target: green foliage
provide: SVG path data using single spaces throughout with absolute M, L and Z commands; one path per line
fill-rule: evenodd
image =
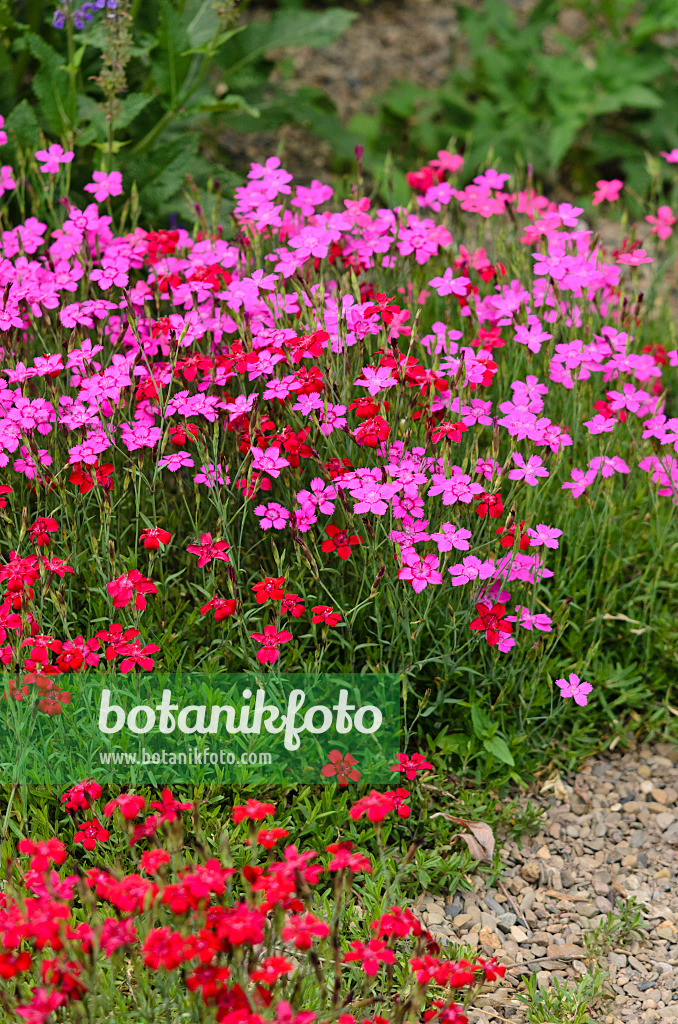
M 646 927 L 643 922 L 643 912 L 646 908 L 638 906 L 635 897 L 631 897 L 623 901 L 617 898 L 617 910 L 609 912 L 606 918 L 587 934 L 585 938 L 586 947 L 590 954 L 598 956 L 605 954 L 614 948 L 623 948 L 635 940 L 643 940 Z
M 526 981 L 526 994 L 517 996 L 526 1006 L 527 1020 L 532 1024 L 595 1024 L 596 1019 L 589 1014 L 589 1003 L 600 995 L 605 977 L 599 967 L 583 975 L 577 983 L 561 981 L 554 975 L 552 986 L 543 987 L 538 984 L 536 973 L 532 974 Z
M 204 147 L 226 126 L 243 117 L 248 128 L 295 121 L 314 122 L 321 135 L 336 133 L 338 123 L 324 93 L 311 90 L 301 97 L 300 105 L 283 89 L 268 81 L 275 64 L 267 55 L 277 47 L 326 46 L 340 35 L 356 15 L 340 8 L 317 12 L 277 11 L 266 21 L 241 22 L 245 4 L 230 0 L 220 5 L 211 0 L 138 0 L 131 7 L 122 0 L 116 12 L 101 12 L 79 32 L 69 19 L 62 31 L 48 25 L 55 7 L 41 0 L 30 0 L 13 11 L 0 3 L 0 107 L 12 113 L 6 119 L 20 146 L 33 147 L 62 136 L 76 155 L 71 170 L 75 193 L 88 182 L 92 164 L 106 170 L 121 170 L 126 179 L 138 182 L 143 224 L 160 227 L 179 206 L 188 174 L 197 185 L 199 201 L 204 201 L 209 176 L 217 169 L 203 156 Z M 221 185 L 234 185 L 237 181 L 219 168 Z M 18 158 L 11 144 L 4 152 L 10 160 Z
M 379 163 L 388 149 L 413 163 L 455 139 L 464 152 L 467 168 L 475 173 L 490 152 L 501 168 L 514 165 L 517 159 L 532 164 L 536 174 L 553 185 L 558 180 L 587 192 L 599 177 L 620 176 L 635 189 L 645 172 L 646 152 L 672 148 L 678 141 L 673 113 L 678 102 L 678 89 L 670 50 L 658 43 L 657 34 L 678 29 L 678 8 L 671 2 L 594 4 L 587 2 L 540 0 L 522 25 L 515 11 L 501 0 L 487 0 L 480 6 L 459 5 L 462 62 L 452 67 L 447 81 L 436 90 L 400 80 L 381 96 L 378 116 L 357 116 L 350 126 L 365 137 L 370 163 Z M 577 10 L 583 27 L 576 41 L 561 30 L 558 15 Z

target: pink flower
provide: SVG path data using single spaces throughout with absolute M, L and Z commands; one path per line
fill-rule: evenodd
M 119 171 L 114 171 L 109 174 L 102 171 L 93 171 L 93 182 L 84 186 L 84 191 L 89 192 L 94 194 L 94 198 L 97 203 L 102 202 L 112 196 L 119 196 L 122 192 L 122 175 Z
M 535 547 L 542 545 L 553 549 L 557 549 L 559 545 L 557 538 L 562 535 L 562 530 L 550 527 L 545 524 L 539 524 L 534 528 L 528 527 L 527 532 L 530 537 L 531 546 Z
M 563 678 L 555 680 L 555 684 L 561 689 L 561 696 L 565 699 L 572 697 L 577 705 L 582 706 L 587 706 L 587 694 L 593 690 L 592 685 L 585 681 L 580 682 L 578 675 L 574 673 L 569 673 L 569 681 Z
M 9 165 L 4 165 L 0 167 L 0 197 L 2 197 L 6 191 L 9 191 L 16 188 L 16 183 L 13 177 L 13 168 Z
M 421 559 L 412 549 L 408 549 L 403 555 L 405 564 L 399 573 L 399 579 L 410 580 L 416 593 L 420 593 L 428 584 L 437 585 L 442 583 L 442 574 L 438 571 L 439 555 L 430 554 Z
M 672 213 L 671 207 L 664 205 L 658 208 L 656 217 L 651 215 L 645 217 L 646 222 L 652 224 L 651 234 L 654 233 L 661 239 L 667 239 L 673 232 L 672 226 L 675 222 L 676 218 Z
M 530 455 L 526 463 L 521 453 L 513 453 L 512 458 L 517 468 L 510 470 L 508 474 L 509 479 L 514 480 L 524 479 L 527 484 L 531 486 L 537 486 L 537 477 L 548 477 L 549 473 L 542 464 L 542 458 L 535 455 Z
M 674 148 L 671 152 L 660 151 L 660 155 L 664 157 L 668 163 L 678 163 L 678 148 Z
M 283 506 L 278 503 L 272 502 L 267 505 L 261 504 L 254 509 L 254 513 L 260 518 L 260 527 L 263 529 L 284 529 L 290 520 L 290 512 Z
M 55 143 L 49 146 L 48 150 L 40 150 L 35 153 L 36 159 L 44 164 L 40 169 L 42 173 L 57 174 L 60 164 L 70 163 L 74 157 L 74 152 L 71 151 L 65 152 L 60 144 Z
M 616 179 L 610 180 L 600 180 L 596 182 L 597 188 L 593 195 L 592 205 L 598 205 L 604 201 L 612 202 L 616 201 L 619 197 L 620 192 L 623 187 L 623 181 Z
M 271 447 L 265 450 L 254 446 L 251 449 L 253 460 L 252 466 L 257 470 L 265 472 L 276 479 L 280 474 L 281 469 L 290 465 L 287 459 L 280 456 L 280 449 L 277 447 Z
M 648 256 L 645 250 L 639 247 L 635 252 L 621 255 L 617 259 L 615 263 L 632 266 L 638 266 L 642 264 L 649 263 L 654 261 L 652 257 Z

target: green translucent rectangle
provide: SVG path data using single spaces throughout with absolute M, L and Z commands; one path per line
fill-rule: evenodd
M 400 682 L 398 675 L 381 674 L 169 673 L 130 674 L 89 672 L 58 677 L 58 690 L 70 692 L 70 703 L 63 703 L 61 713 L 51 717 L 39 708 L 44 693 L 33 682 L 23 700 L 3 699 L 0 708 L 0 782 L 68 785 L 91 776 L 101 783 L 167 785 L 177 782 L 301 783 L 338 782 L 338 772 L 352 771 L 351 781 L 377 786 L 393 784 L 391 768 L 401 747 Z

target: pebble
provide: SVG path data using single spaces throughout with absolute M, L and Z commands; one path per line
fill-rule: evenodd
M 648 747 L 598 756 L 582 766 L 578 776 L 562 776 L 568 788 L 558 798 L 553 793 L 518 796 L 524 807 L 529 801 L 546 809 L 536 837 L 521 836 L 521 845 L 507 840 L 499 850 L 504 869 L 496 888 L 485 888 L 483 874 L 469 876 L 473 891 L 442 897 L 426 895 L 419 916 L 439 942 L 466 943 L 482 957 L 494 956 L 509 968 L 502 984 L 468 1009 L 470 1022 L 488 1024 L 492 1018 L 523 1024 L 525 1017 L 514 996 L 524 991 L 524 979 L 535 972 L 538 984 L 550 988 L 554 977 L 574 982 L 597 965 L 607 975 L 603 994 L 610 999 L 598 1019 L 608 1024 L 678 1024 L 678 894 L 676 858 L 678 843 L 678 751 L 666 745 L 661 753 Z M 587 948 L 585 936 L 631 895 L 643 909 L 644 941 L 630 940 L 594 957 Z

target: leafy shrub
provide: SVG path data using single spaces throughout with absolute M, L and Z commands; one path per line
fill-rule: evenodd
M 25 173 L 8 192 L 26 220 L 3 236 L 4 409 L 0 437 L 11 492 L 3 498 L 12 554 L 0 569 L 5 585 L 3 663 L 13 673 L 59 673 L 96 669 L 106 646 L 108 668 L 135 671 L 222 667 L 232 671 L 393 672 L 404 678 L 406 736 L 467 770 L 517 777 L 562 730 L 573 742 L 556 753 L 565 759 L 640 720 L 661 719 L 677 634 L 666 600 L 675 585 L 675 437 L 667 376 L 677 359 L 669 322 L 645 320 L 633 269 L 658 260 L 669 242 L 660 240 L 652 258 L 631 238 L 611 256 L 576 226 L 583 210 L 536 195 L 531 187 L 506 192 L 506 176 L 491 170 L 461 191 L 444 178 L 459 171 L 461 157 L 445 152 L 411 179 L 418 191 L 407 208 L 377 210 L 358 192 L 338 210 L 320 213 L 333 191 L 320 183 L 296 188 L 276 157 L 254 167 L 234 200 L 238 236 L 228 243 L 204 221 L 200 231 L 117 231 L 101 209 L 115 181 L 105 175 L 88 186 L 95 199 L 83 210 L 68 202 L 68 157 L 42 151 L 24 156 Z M 621 662 L 619 640 L 634 635 L 633 654 Z M 23 615 L 31 634 L 50 637 L 50 647 L 19 633 Z M 54 711 L 60 697 L 40 695 Z
M 2 1005 L 6 1013 L 41 1024 L 53 1015 L 65 1020 L 211 1020 L 257 1024 L 266 1020 L 304 1024 L 323 1019 L 397 1021 L 422 1014 L 432 1022 L 467 1024 L 463 1010 L 483 986 L 504 976 L 505 968 L 492 959 L 462 959 L 450 949 L 444 954 L 411 910 L 393 904 L 398 872 L 385 867 L 381 825 L 396 809 L 387 795 L 374 792 L 351 807 L 348 821 L 366 820 L 382 856 L 376 861 L 351 840 L 335 835 L 322 852 L 289 841 L 290 828 L 272 820 L 275 805 L 253 798 L 232 808 L 231 820 L 211 838 L 202 831 L 198 807 L 164 789 L 160 800 L 126 792 L 104 803 L 101 787 L 91 778 L 72 787 L 61 800 L 73 819 L 71 843 L 53 836 L 20 838 L 7 861 L 8 887 L 0 897 L 0 967 L 3 979 Z M 193 811 L 192 833 L 185 848 L 182 816 Z
M 284 121 L 303 116 L 285 92 L 268 81 L 274 65 L 265 55 L 277 46 L 324 46 L 340 36 L 355 15 L 338 7 L 324 12 L 277 11 L 268 21 L 242 21 L 245 4 L 230 0 L 220 3 L 213 0 L 111 0 L 112 9 L 90 10 L 85 19 L 76 5 L 64 0 L 61 6 L 34 0 L 3 13 L 5 33 L 0 52 L 0 109 L 12 111 L 6 123 L 23 147 L 38 148 L 41 143 L 64 137 L 67 149 L 75 152 L 73 187 L 79 195 L 99 154 L 100 168 L 108 173 L 116 169 L 139 185 L 139 214 L 144 224 L 165 224 L 168 213 L 176 212 L 188 174 L 197 184 L 201 200 L 210 175 L 217 173 L 222 189 L 238 183 L 227 170 L 209 163 L 202 152 L 217 125 L 222 128 L 233 114 L 247 112 L 257 123 L 260 116 Z M 310 110 L 320 110 L 328 105 L 317 91 L 305 101 Z M 59 27 L 45 25 L 53 16 Z
M 402 160 L 415 161 L 455 140 L 463 151 L 468 169 L 475 173 L 487 158 L 500 167 L 531 164 L 537 177 L 553 186 L 557 180 L 579 192 L 591 190 L 597 178 L 620 177 L 639 192 L 645 189 L 647 153 L 674 147 L 678 141 L 673 113 L 678 103 L 678 87 L 671 49 L 660 44 L 658 35 L 678 30 L 678 10 L 674 2 L 620 2 L 600 4 L 538 0 L 521 25 L 518 14 L 502 0 L 486 0 L 481 5 L 458 5 L 461 33 L 458 50 L 462 60 L 452 66 L 447 81 L 439 88 L 419 87 L 406 81 L 397 82 L 380 97 L 377 115 L 358 114 L 349 126 L 364 139 L 369 162 L 379 167 L 388 148 Z M 577 11 L 581 21 L 576 39 L 561 29 L 558 16 Z

